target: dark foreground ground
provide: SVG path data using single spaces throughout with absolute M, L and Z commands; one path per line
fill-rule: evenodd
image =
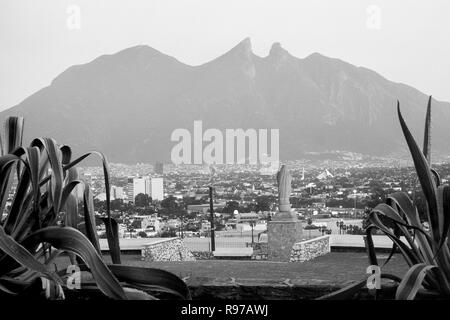
M 361 279 L 365 276 L 368 260 L 366 253 L 346 252 L 332 252 L 328 254 L 303 263 L 297 262 L 281 262 L 246 260 L 203 260 L 192 262 L 149 262 L 141 260 L 141 256 L 135 255 L 122 255 L 122 264 L 133 266 L 159 268 L 169 271 L 190 282 L 194 280 L 221 278 L 245 279 L 282 281 L 288 280 L 305 283 L 319 283 L 323 282 L 341 284 Z M 396 254 L 387 265 L 383 267 L 382 272 L 389 273 L 402 277 L 407 270 L 407 266 L 401 255 Z M 61 257 L 58 261 L 58 267 L 62 268 L 67 262 L 67 258 Z M 380 266 L 388 255 L 383 253 L 378 255 Z M 105 254 L 104 258 L 106 262 L 110 263 L 110 257 Z
M 342 283 L 362 279 L 365 275 L 368 264 L 368 259 L 366 253 L 338 252 L 333 252 L 328 254 L 303 263 L 295 262 L 285 262 L 229 260 L 204 260 L 192 262 L 151 262 L 141 261 L 141 256 L 131 255 L 122 255 L 122 264 L 134 266 L 160 268 L 171 272 L 182 278 L 224 278 L 270 280 L 299 280 L 303 282 L 319 282 Z M 407 265 L 404 261 L 401 255 L 395 255 L 387 265 L 381 271 L 393 274 L 402 277 L 407 270 Z M 383 254 L 378 256 L 381 264 L 388 255 Z M 105 255 L 105 260 L 109 262 L 109 257 Z
M 190 288 L 194 299 L 311 299 L 336 290 L 361 280 L 366 276 L 366 269 L 369 264 L 366 253 L 350 252 L 332 252 L 328 254 L 307 262 L 286 262 L 230 260 L 203 260 L 192 262 L 152 262 L 142 261 L 140 255 L 122 255 L 122 264 L 132 266 L 158 268 L 174 273 L 185 281 Z M 402 277 L 406 272 L 408 268 L 401 255 L 396 254 L 381 271 Z M 58 269 L 63 269 L 68 263 L 68 257 L 60 257 L 56 262 Z M 380 266 L 388 255 L 384 253 L 378 255 Z M 110 264 L 110 257 L 105 255 L 104 260 Z

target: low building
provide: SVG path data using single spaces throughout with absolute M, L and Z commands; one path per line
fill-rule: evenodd
M 254 212 L 249 212 L 251 213 L 240 213 L 236 214 L 236 222 L 239 223 L 246 223 L 255 222 L 259 220 L 259 218 L 258 214 Z
M 190 213 L 199 213 L 204 214 L 208 213 L 210 209 L 210 205 L 208 204 L 195 204 L 193 205 L 188 205 L 187 208 L 187 212 Z M 218 204 L 213 204 L 213 210 L 223 209 L 226 205 L 226 203 L 216 203 Z
M 154 214 L 152 215 L 148 215 L 134 216 L 134 221 L 136 221 L 140 222 L 140 227 L 137 229 L 141 229 L 145 230 L 150 229 L 158 233 L 161 229 L 161 225 L 160 220 L 157 215 L 158 214 Z

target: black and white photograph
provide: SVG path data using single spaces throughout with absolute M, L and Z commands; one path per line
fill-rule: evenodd
M 135 308 L 167 310 L 166 319 L 270 319 L 283 318 L 282 301 L 289 312 L 298 313 L 303 304 L 313 303 L 317 315 L 332 305 L 338 315 L 350 309 L 331 300 L 355 306 L 369 300 L 381 305 L 388 300 L 450 300 L 450 2 L 445 0 L 89 0 L 1 0 L 0 13 L 0 301 L 44 303 L 58 304 L 75 302 L 81 311 L 88 304 L 113 305 L 114 300 L 151 300 Z M 372 313 L 384 316 L 371 302 Z

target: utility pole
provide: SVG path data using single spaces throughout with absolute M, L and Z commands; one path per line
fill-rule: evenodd
M 254 229 L 255 221 L 251 221 L 250 224 L 252 228 L 252 247 L 254 247 Z
M 211 237 L 211 251 L 215 252 L 215 233 L 214 218 L 213 199 L 213 188 L 211 185 L 209 188 L 210 207 L 210 215 L 211 233 L 210 231 Z

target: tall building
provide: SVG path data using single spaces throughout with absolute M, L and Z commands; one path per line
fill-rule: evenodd
M 133 202 L 138 194 L 146 194 L 150 195 L 150 177 L 148 176 L 143 176 L 145 177 L 135 178 L 133 180 Z
M 160 162 L 157 162 L 154 167 L 154 172 L 157 174 L 162 175 L 164 172 L 164 163 Z
M 152 178 L 150 184 L 150 191 L 149 195 L 151 196 L 152 200 L 158 200 L 160 201 L 164 199 L 164 195 L 163 178 Z
M 152 178 L 149 176 L 144 176 L 142 177 L 129 179 L 129 182 L 127 186 L 127 195 L 128 201 L 133 202 L 135 201 L 135 197 L 140 193 L 149 195 L 153 200 L 158 200 L 160 201 L 164 199 L 163 178 Z
M 128 178 L 127 184 L 125 188 L 125 191 L 126 201 L 135 203 L 134 202 L 134 196 L 133 198 L 134 192 L 134 184 L 133 182 L 134 178 Z

